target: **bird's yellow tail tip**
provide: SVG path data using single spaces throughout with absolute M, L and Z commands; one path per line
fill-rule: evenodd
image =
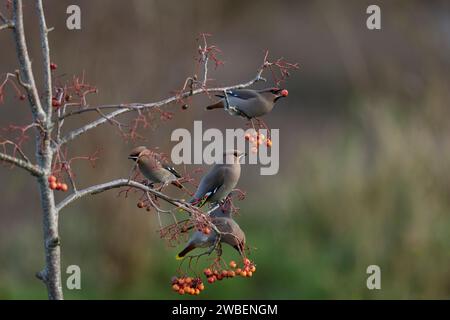
M 177 260 L 181 260 L 184 258 L 182 257 L 177 254 L 175 258 Z

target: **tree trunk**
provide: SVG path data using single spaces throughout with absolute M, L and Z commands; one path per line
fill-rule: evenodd
M 44 238 L 45 258 L 46 264 L 44 270 L 38 276 L 46 283 L 49 299 L 56 300 L 63 300 L 63 294 L 61 278 L 60 243 L 58 225 L 58 213 L 55 204 L 53 191 L 49 187 L 48 176 L 51 171 L 52 155 L 52 151 L 50 147 L 50 142 L 46 137 L 43 142 L 38 143 L 38 158 L 40 164 L 47 174 L 38 178 L 39 183 L 43 218 L 43 228 Z

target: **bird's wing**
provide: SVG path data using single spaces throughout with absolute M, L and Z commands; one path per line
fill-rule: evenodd
M 162 155 L 155 153 L 154 156 L 155 161 L 156 161 L 165 169 L 170 172 L 177 178 L 181 178 L 181 176 L 170 163 L 166 161 L 166 160 Z
M 236 222 L 232 218 L 222 217 L 220 218 L 213 218 L 212 222 L 214 224 L 221 235 L 221 241 L 230 245 L 234 247 L 239 245 L 241 237 L 243 238 L 243 241 L 245 241 L 245 235 L 242 230 Z M 235 248 L 238 250 L 239 252 L 239 248 Z
M 165 169 L 173 174 L 176 178 L 180 178 L 182 177 L 175 169 L 175 168 L 166 163 L 164 163 L 162 164 Z
M 177 254 L 176 259 L 178 260 L 183 258 L 187 254 L 191 251 L 197 248 L 202 248 L 211 246 L 215 241 L 216 237 L 216 233 L 214 232 L 213 232 L 208 235 L 204 234 L 203 232 L 195 231 L 191 236 L 186 246 L 181 252 Z
M 228 97 L 238 98 L 236 99 L 246 100 L 256 98 L 258 97 L 258 93 L 253 90 L 245 89 L 238 89 L 234 90 L 226 90 Z M 223 98 L 224 98 L 224 95 L 223 94 L 219 94 L 215 96 L 217 96 Z
M 201 181 L 197 191 L 194 197 L 197 199 L 201 199 L 206 196 L 207 199 L 216 193 L 219 188 L 223 185 L 225 172 L 224 173 L 223 167 L 215 167 L 203 177 Z

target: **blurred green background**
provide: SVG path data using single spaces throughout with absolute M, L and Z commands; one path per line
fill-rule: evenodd
M 247 198 L 237 204 L 242 209 L 236 220 L 246 232 L 258 270 L 251 279 L 232 279 L 209 285 L 200 296 L 186 299 L 311 299 L 450 298 L 450 126 L 449 122 L 450 6 L 448 1 L 217 1 L 76 1 L 82 11 L 82 31 L 70 31 L 65 28 L 66 8 L 75 1 L 45 0 L 48 24 L 56 29 L 50 33 L 51 56 L 65 80 L 85 70 L 87 81 L 99 87 L 99 94 L 88 101 L 92 104 L 153 101 L 168 96 L 171 91 L 181 88 L 186 77 L 195 73 L 196 37 L 201 32 L 213 33 L 212 41 L 221 48 L 225 66 L 210 72 L 215 84 L 233 84 L 252 78 L 263 57 L 264 50 L 269 48 L 272 58 L 283 56 L 289 61 L 300 63 L 301 67 L 285 85 L 290 93 L 264 120 L 273 128 L 280 128 L 281 170 L 276 176 L 260 176 L 258 166 L 244 165 L 239 187 L 247 192 Z M 170 289 L 170 279 L 179 264 L 173 259 L 179 248 L 170 248 L 158 237 L 156 216 L 136 208 L 136 197 L 121 198 L 113 191 L 76 202 L 60 214 L 63 270 L 74 263 L 82 269 L 82 290 L 65 290 L 65 298 L 96 299 L 179 299 Z M 33 276 L 44 264 L 41 217 L 36 183 L 26 172 L 0 167 L 0 299 L 30 298 L 47 299 L 45 287 Z M 89 154 L 100 148 L 100 158 L 94 170 L 85 162 L 74 162 L 78 183 L 81 187 L 127 176 L 130 168 L 127 153 L 135 144 L 122 141 L 113 127 L 106 125 L 84 136 L 70 146 L 69 155 Z M 176 114 L 170 122 L 155 122 L 155 128 L 146 130 L 144 144 L 169 152 L 174 144 L 169 141 L 171 130 L 180 127 L 191 129 L 194 120 L 204 120 L 204 127 L 231 128 L 243 127 L 246 121 L 219 113 L 204 113 L 205 98 L 196 98 L 186 112 L 178 104 L 166 108 Z M 11 92 L 0 107 L 0 128 L 10 123 L 23 124 L 30 120 L 27 106 L 15 98 Z M 3 29 L 0 33 L 0 73 L 10 72 L 18 67 L 11 35 Z M 40 58 L 34 7 L 26 2 L 25 25 L 37 77 Z M 366 9 L 369 4 L 379 4 L 382 11 L 382 30 L 372 32 L 366 28 Z M 366 289 L 366 267 L 372 264 L 380 265 L 382 275 L 382 290 Z M 93 119 L 94 115 L 86 115 L 67 124 L 68 130 Z M 225 257 L 237 259 L 236 254 L 228 247 Z M 5 1 L 1 1 L 1 11 L 6 14 Z M 190 171 L 202 166 L 188 166 Z

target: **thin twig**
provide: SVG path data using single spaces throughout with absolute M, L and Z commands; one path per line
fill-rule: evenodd
M 180 99 L 185 98 L 191 95 L 190 92 L 184 92 L 181 96 L 177 95 L 165 99 L 157 102 L 143 104 L 121 105 L 107 105 L 78 110 L 62 116 L 61 118 L 66 118 L 67 116 L 92 111 L 98 112 L 99 109 L 108 109 L 113 108 L 118 109 L 84 126 L 70 132 L 62 138 L 60 143 L 64 144 L 73 140 L 79 136 L 120 115 L 133 110 L 139 110 L 160 107 L 164 106 L 177 101 Z M 202 93 L 221 92 L 228 90 L 239 89 L 248 87 L 261 80 L 260 73 L 258 72 L 257 76 L 249 81 L 241 84 L 226 87 L 203 89 L 197 89 L 192 91 L 192 95 L 197 95 Z

